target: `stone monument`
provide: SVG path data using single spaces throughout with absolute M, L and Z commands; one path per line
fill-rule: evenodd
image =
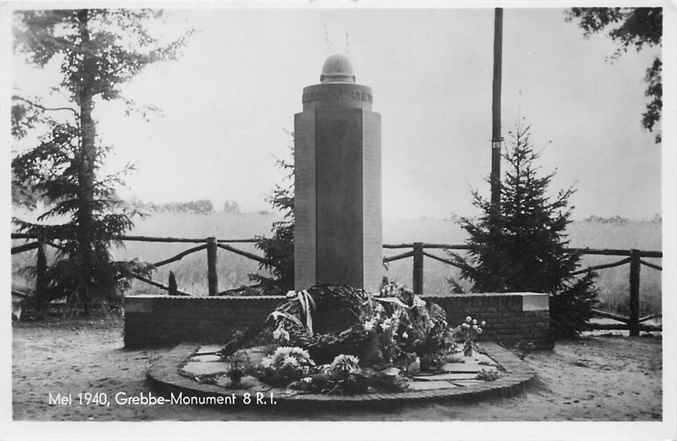
M 303 111 L 295 115 L 294 131 L 295 141 L 295 290 L 301 290 L 320 283 L 348 285 L 374 291 L 379 289 L 383 276 L 382 255 L 381 167 L 380 114 L 372 111 L 372 93 L 369 87 L 355 83 L 355 76 L 349 59 L 342 55 L 332 55 L 324 63 L 319 84 L 305 87 L 302 95 Z

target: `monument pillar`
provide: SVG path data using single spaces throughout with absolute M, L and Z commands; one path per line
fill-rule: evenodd
M 369 87 L 355 83 L 355 77 L 350 61 L 343 55 L 333 55 L 325 61 L 319 83 L 303 89 L 303 111 L 295 115 L 294 131 L 295 139 L 295 290 L 301 290 L 321 283 L 348 285 L 374 292 L 380 288 L 383 274 L 382 255 L 381 166 L 380 114 L 372 111 L 372 93 Z

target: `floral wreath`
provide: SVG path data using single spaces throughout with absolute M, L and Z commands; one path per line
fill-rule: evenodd
M 362 289 L 345 286 L 317 285 L 302 291 L 289 291 L 287 295 L 288 300 L 273 311 L 267 318 L 273 341 L 279 345 L 294 345 L 307 349 L 317 360 L 330 360 L 337 354 L 363 347 L 375 327 L 378 333 L 391 335 L 384 341 L 391 341 L 385 358 L 396 358 L 402 356 L 404 352 L 420 352 L 423 346 L 433 344 L 440 346 L 442 342 L 431 342 L 430 338 L 442 339 L 447 328 L 446 315 L 443 309 L 433 303 L 428 303 L 412 292 L 399 285 L 387 284 L 376 294 L 371 294 Z M 336 302 L 348 311 L 353 318 L 353 324 L 340 332 L 320 333 L 313 327 L 313 313 L 326 302 Z

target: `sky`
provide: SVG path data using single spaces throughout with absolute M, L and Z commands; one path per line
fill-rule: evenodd
M 469 193 L 475 188 L 487 196 L 490 164 L 493 9 L 461 10 L 235 10 L 169 11 L 164 21 L 152 27 L 165 36 L 177 36 L 191 27 L 196 30 L 179 60 L 152 65 L 123 87 L 123 94 L 139 103 L 157 105 L 163 112 L 147 121 L 126 115 L 121 103 L 98 103 L 95 111 L 101 142 L 114 147 L 106 168 L 113 171 L 129 161 L 137 166 L 120 195 L 155 202 L 210 199 L 218 210 L 227 199 L 237 201 L 244 212 L 271 209 L 265 199 L 284 174 L 275 166 L 275 158 L 289 158 L 294 113 L 301 112 L 301 93 L 304 86 L 318 83 L 322 62 L 333 53 L 347 53 L 354 66 L 358 83 L 371 86 L 374 98 L 373 110 L 382 114 L 383 219 L 476 215 Z M 502 120 L 506 144 L 516 123 L 530 124 L 533 144 L 542 151 L 539 163 L 544 173 L 557 170 L 551 192 L 573 185 L 578 189 L 572 200 L 576 220 L 592 215 L 646 219 L 661 211 L 661 148 L 639 123 L 645 104 L 643 76 L 655 52 L 629 52 L 612 63 L 604 61 L 616 48 L 606 35 L 584 38 L 575 23 L 566 23 L 561 9 L 505 9 L 504 18 Z M 39 70 L 14 57 L 14 88 L 25 95 L 44 96 L 60 79 L 55 65 Z M 65 99 L 57 94 L 44 99 L 45 104 L 62 105 Z

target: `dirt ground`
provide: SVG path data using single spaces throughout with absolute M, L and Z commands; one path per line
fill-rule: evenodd
M 168 349 L 138 350 L 123 350 L 121 320 L 72 321 L 53 323 L 15 323 L 13 330 L 13 414 L 15 420 L 240 420 L 397 420 L 410 421 L 433 420 L 441 421 L 456 420 L 464 421 L 493 420 L 508 421 L 541 420 L 553 421 L 574 420 L 616 421 L 621 420 L 662 420 L 662 386 L 661 338 L 641 337 L 633 338 L 613 336 L 587 337 L 577 341 L 558 343 L 553 351 L 535 352 L 526 355 L 524 359 L 538 374 L 537 380 L 522 393 L 514 397 L 490 399 L 472 402 L 413 404 L 386 411 L 314 412 L 308 410 L 292 413 L 270 407 L 242 409 L 225 408 L 200 408 L 188 406 L 165 406 L 117 405 L 112 398 L 120 391 L 129 395 L 152 392 L 144 374 L 149 365 Z M 78 404 L 78 393 L 105 393 L 111 403 L 109 407 L 93 404 Z M 72 395 L 72 404 L 49 404 L 50 394 Z

